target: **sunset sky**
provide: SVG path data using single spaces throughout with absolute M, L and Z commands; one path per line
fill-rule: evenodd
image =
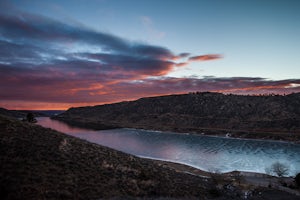
M 65 109 L 72 107 L 101 104 L 136 99 L 141 97 L 203 91 L 209 91 L 242 94 L 263 94 L 267 93 L 286 94 L 300 91 L 300 1 L 296 0 L 149 0 L 74 0 L 67 1 L 56 0 L 0 0 L 0 106 L 9 109 Z

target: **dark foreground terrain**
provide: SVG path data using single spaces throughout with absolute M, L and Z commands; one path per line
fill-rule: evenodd
M 163 163 L 139 158 L 88 142 L 36 125 L 0 116 L 0 199 L 136 199 L 153 199 L 157 198 L 164 199 L 242 199 L 245 195 L 245 190 L 249 199 L 272 199 L 273 193 L 280 197 L 286 197 L 290 199 L 297 199 L 297 196 L 278 190 L 258 187 L 247 189 L 238 186 L 231 182 L 226 182 L 221 175 L 218 179 L 189 174 L 183 171 Z
M 53 118 L 59 120 L 64 121 L 72 125 L 96 129 L 121 128 L 119 127 L 149 129 L 154 130 L 196 133 L 218 135 L 226 135 L 228 132 L 233 137 L 281 140 L 300 142 L 300 93 L 283 96 L 278 95 L 256 96 L 226 95 L 218 93 L 206 93 L 196 93 L 145 98 L 134 101 L 88 107 L 73 108 Z
M 132 156 L 107 148 L 80 140 L 52 130 L 43 128 L 39 126 L 2 117 L 0 117 L 0 189 L 1 199 L 93 199 L 117 197 L 180 197 L 198 197 L 203 199 L 207 199 L 211 196 L 209 192 L 211 184 L 204 179 L 194 176 L 176 172 L 167 168 L 160 167 L 158 164 Z

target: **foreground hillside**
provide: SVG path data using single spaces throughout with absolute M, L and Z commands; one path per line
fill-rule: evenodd
M 95 199 L 117 197 L 156 197 L 160 196 L 183 197 L 196 197 L 202 199 L 208 199 L 211 195 L 209 191 L 213 185 L 205 179 L 198 177 L 182 173 L 177 173 L 173 170 L 161 166 L 151 161 L 142 159 L 132 156 L 104 147 L 86 142 L 82 140 L 48 129 L 35 125 L 10 119 L 0 116 L 0 199 Z M 228 196 L 220 191 L 222 198 Z
M 125 127 L 172 131 L 181 132 L 191 132 L 209 134 L 225 134 L 229 132 L 232 136 L 253 138 L 278 139 L 293 141 L 300 141 L 300 93 L 292 94 L 284 96 L 254 96 L 226 95 L 218 93 L 196 93 L 181 95 L 175 95 L 145 98 L 140 99 L 135 101 L 89 107 L 72 108 L 62 114 L 54 118 L 74 125 L 97 129 L 104 129 L 118 127 Z

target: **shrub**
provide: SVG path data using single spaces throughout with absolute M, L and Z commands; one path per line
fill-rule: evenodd
M 272 175 L 276 175 L 280 177 L 281 177 L 285 176 L 289 174 L 289 168 L 288 166 L 284 164 L 279 162 L 274 162 L 276 163 L 273 163 L 270 167 L 265 169 L 266 173 Z
M 300 173 L 298 173 L 295 178 L 295 181 L 298 187 L 299 186 L 300 188 Z
M 33 113 L 28 113 L 26 117 L 26 121 L 31 122 L 29 123 L 34 123 L 38 121 L 36 120 Z
M 213 197 L 220 197 L 221 196 L 221 192 L 216 188 L 213 188 L 209 189 L 209 194 Z

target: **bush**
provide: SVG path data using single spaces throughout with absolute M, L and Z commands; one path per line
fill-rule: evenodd
M 28 113 L 26 117 L 26 121 L 32 123 L 36 123 L 37 121 L 35 118 L 33 113 Z
M 221 196 L 221 192 L 216 188 L 213 188 L 209 189 L 209 194 L 213 197 L 220 197 Z
M 272 175 L 276 175 L 280 177 L 287 176 L 289 173 L 289 168 L 288 166 L 284 164 L 279 162 L 274 162 L 276 163 L 273 163 L 270 167 L 265 169 L 266 173 Z
M 295 178 L 295 181 L 299 188 L 300 186 L 300 173 L 298 173 Z

